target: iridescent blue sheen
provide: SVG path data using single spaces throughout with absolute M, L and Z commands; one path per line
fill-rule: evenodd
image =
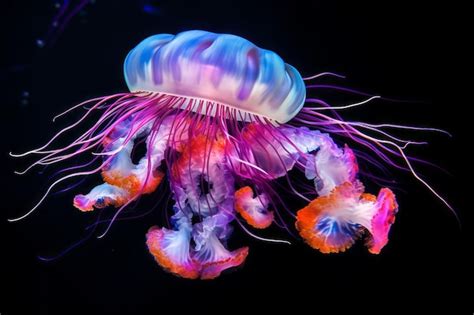
M 358 235 L 362 227 L 358 224 L 350 222 L 343 220 L 339 220 L 335 217 L 326 215 L 323 215 L 317 222 L 315 230 L 324 235 L 325 241 L 332 246 L 339 247 L 345 244 L 352 244 L 354 237 Z
M 295 68 L 285 63 L 276 53 L 258 47 L 246 39 L 233 35 L 194 30 L 180 33 L 176 35 L 162 34 L 151 36 L 139 43 L 127 56 L 124 66 L 125 78 L 131 92 L 144 91 L 156 92 L 198 99 L 204 99 L 238 109 L 243 112 L 263 116 L 281 123 L 287 122 L 299 112 L 305 100 L 305 86 L 301 76 Z

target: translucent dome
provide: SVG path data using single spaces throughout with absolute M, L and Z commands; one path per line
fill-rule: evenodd
M 148 37 L 131 50 L 124 63 L 124 73 L 127 84 L 131 92 L 147 91 L 187 97 L 189 99 L 202 99 L 221 104 L 244 112 L 266 117 L 280 123 L 285 123 L 294 117 L 300 110 L 305 100 L 305 86 L 301 76 L 295 68 L 285 62 L 274 52 L 260 48 L 249 41 L 238 36 L 194 30 L 180 33 L 176 35 L 161 34 Z M 249 120 L 244 117 L 237 115 L 238 120 Z M 191 109 L 197 111 L 197 106 Z

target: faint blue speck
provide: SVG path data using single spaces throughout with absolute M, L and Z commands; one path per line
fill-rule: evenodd
M 45 42 L 43 40 L 39 39 L 36 40 L 36 45 L 40 48 L 44 47 L 45 46 Z

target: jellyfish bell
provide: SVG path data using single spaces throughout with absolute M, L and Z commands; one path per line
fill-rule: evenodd
M 247 113 L 264 117 L 280 123 L 285 123 L 293 118 L 300 110 L 304 104 L 306 92 L 304 81 L 296 69 L 282 60 L 276 53 L 258 47 L 249 41 L 239 36 L 194 30 L 173 35 L 162 34 L 149 37 L 132 49 L 125 59 L 124 72 L 128 87 L 131 92 L 145 92 L 160 93 L 188 98 L 180 107 L 186 108 L 191 100 L 205 100 L 218 103 L 230 109 L 238 110 L 237 120 L 249 121 L 251 117 Z M 189 110 L 215 116 L 215 111 L 206 113 L 206 108 L 199 109 L 196 103 Z
M 388 124 L 375 125 L 361 122 L 345 122 L 337 111 L 362 105 L 379 97 L 373 96 L 354 104 L 333 107 L 321 99 L 306 99 L 306 89 L 325 86 L 359 95 L 368 95 L 345 88 L 327 85 L 305 85 L 306 81 L 337 75 L 325 72 L 305 79 L 274 52 L 260 48 L 239 36 L 201 31 L 187 31 L 176 35 L 162 34 L 149 37 L 132 49 L 125 59 L 124 74 L 130 92 L 101 97 L 77 105 L 59 115 L 55 119 L 82 107 L 86 113 L 77 121 L 60 131 L 42 147 L 16 156 L 41 156 L 25 172 L 35 166 L 48 166 L 92 151 L 93 160 L 89 163 L 61 170 L 58 174 L 66 174 L 51 184 L 39 202 L 27 213 L 11 221 L 21 220 L 33 212 L 56 186 L 68 180 L 100 173 L 104 182 L 85 193 L 76 195 L 72 204 L 81 211 L 92 211 L 110 206 L 117 208 L 112 217 L 96 224 L 105 224 L 102 238 L 120 215 L 126 217 L 125 209 L 143 195 L 155 194 L 158 187 L 168 184 L 173 203 L 171 211 L 164 202 L 159 204 L 162 212 L 172 212 L 166 226 L 153 226 L 146 235 L 146 243 L 151 255 L 163 269 L 182 277 L 192 279 L 213 279 L 226 270 L 243 264 L 250 250 L 245 246 L 232 250 L 227 248 L 227 241 L 235 227 L 240 227 L 251 236 L 263 241 L 289 244 L 286 240 L 266 238 L 258 234 L 274 224 L 288 231 L 295 229 L 310 246 L 324 253 L 344 252 L 365 234 L 369 252 L 378 255 L 386 245 L 398 208 L 395 196 L 389 188 L 381 188 L 377 196 L 365 192 L 359 174 L 358 159 L 362 158 L 378 167 L 382 161 L 389 166 L 409 171 L 447 204 L 414 170 L 411 158 L 404 153 L 407 146 L 419 143 L 398 138 L 385 131 L 384 127 L 434 131 L 441 130 Z M 58 148 L 52 146 L 63 133 L 74 130 L 97 111 L 101 117 L 70 143 Z M 147 152 L 136 163 L 132 158 L 134 147 L 143 141 Z M 283 195 L 305 202 L 307 206 L 295 210 Z M 368 152 L 361 155 L 350 149 L 346 141 Z M 343 140 L 339 145 L 331 138 L 332 134 Z

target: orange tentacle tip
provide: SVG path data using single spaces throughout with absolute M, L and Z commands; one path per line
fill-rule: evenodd
M 269 227 L 274 220 L 274 216 L 273 212 L 267 210 L 268 201 L 265 195 L 261 195 L 258 197 L 253 198 L 253 191 L 251 187 L 245 186 L 236 191 L 234 195 L 234 207 L 237 212 L 245 219 L 247 223 L 255 228 L 259 229 L 263 229 Z
M 342 252 L 351 247 L 364 231 L 369 232 L 367 246 L 370 253 L 378 254 L 387 243 L 389 230 L 395 219 L 395 215 L 398 207 L 394 195 L 390 189 L 384 187 L 377 196 L 361 192 L 364 188 L 358 183 L 347 182 L 336 187 L 329 195 L 316 198 L 306 207 L 298 211 L 297 216 L 296 227 L 303 238 L 312 247 L 324 253 L 333 253 Z
M 248 255 L 249 247 L 243 247 L 236 250 L 231 253 L 232 257 L 224 260 L 210 263 L 203 264 L 202 266 L 200 278 L 203 280 L 209 280 L 214 279 L 220 275 L 222 271 L 234 267 L 240 266 L 245 260 Z
M 209 262 L 202 262 L 192 257 L 191 250 L 189 243 L 190 239 L 186 231 L 174 231 L 163 228 L 151 227 L 147 234 L 147 245 L 150 252 L 161 267 L 174 274 L 187 279 L 213 279 L 219 276 L 224 270 L 241 265 L 245 260 L 248 254 L 248 247 L 244 247 L 231 252 L 229 256 L 220 260 Z
M 151 227 L 147 234 L 147 245 L 150 252 L 153 256 L 158 264 L 166 270 L 176 275 L 189 279 L 195 279 L 199 277 L 200 273 L 200 266 L 193 261 L 189 255 L 189 251 L 186 251 L 187 248 L 186 239 L 182 240 L 178 237 L 174 237 L 170 240 L 165 239 L 167 235 L 181 233 L 178 231 L 174 231 L 163 228 Z

